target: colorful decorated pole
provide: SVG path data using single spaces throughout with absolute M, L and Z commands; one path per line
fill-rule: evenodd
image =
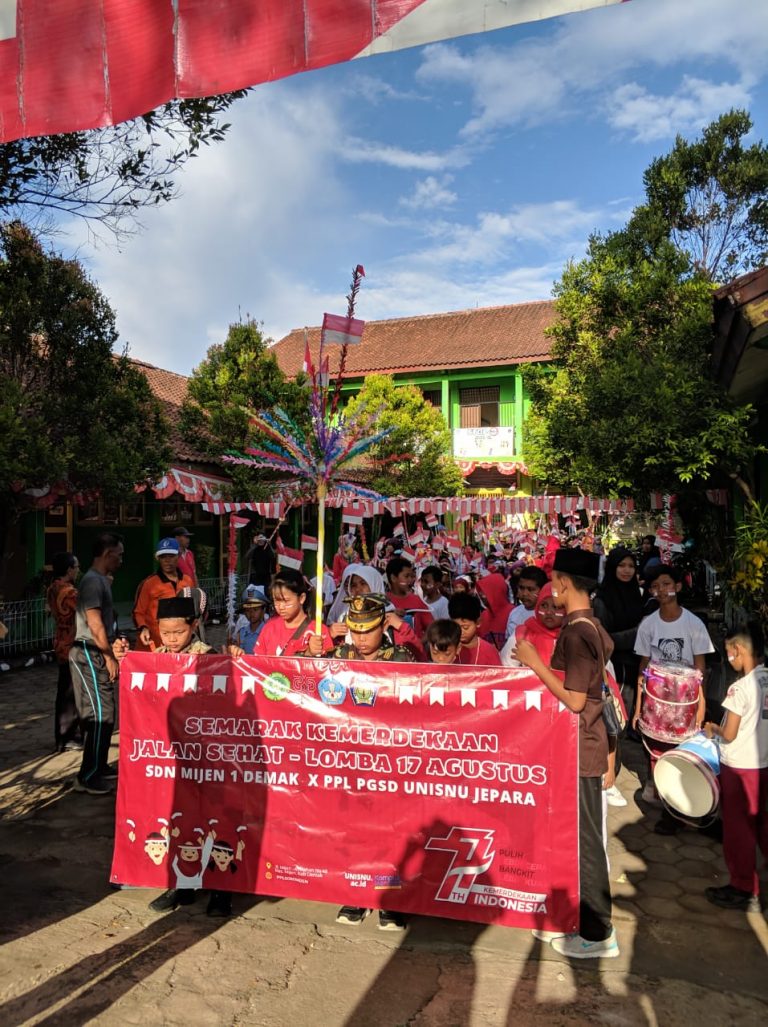
M 353 272 L 346 317 L 324 314 L 317 365 L 313 364 L 307 338 L 305 342 L 304 370 L 309 380 L 308 419 L 300 422 L 279 407 L 256 414 L 249 412 L 251 425 L 264 439 L 260 448 L 247 448 L 244 453 L 232 452 L 222 458 L 228 462 L 276 471 L 290 479 L 285 488 L 295 502 L 314 499 L 318 502 L 317 591 L 315 613 L 315 629 L 319 635 L 322 621 L 325 533 L 325 504 L 329 489 L 339 490 L 363 498 L 383 499 L 379 494 L 342 478 L 343 469 L 386 436 L 391 430 L 376 431 L 381 410 L 361 411 L 349 418 L 339 407 L 348 345 L 361 342 L 363 322 L 354 318 L 355 303 L 364 273 L 363 265 L 357 265 Z M 334 385 L 330 385 L 329 356 L 325 351 L 326 345 L 341 344 L 339 367 Z
M 321 481 L 318 485 L 317 497 L 318 501 L 318 534 L 316 584 L 315 607 L 315 633 L 320 635 L 322 626 L 323 602 L 324 550 L 325 546 L 325 505 L 327 490 L 325 483 Z

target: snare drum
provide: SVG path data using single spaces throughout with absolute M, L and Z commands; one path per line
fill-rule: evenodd
M 700 670 L 683 664 L 651 661 L 644 672 L 642 709 L 638 725 L 643 734 L 655 740 L 676 745 L 690 737 L 696 732 L 696 719 L 699 700 L 699 694 L 703 676 Z

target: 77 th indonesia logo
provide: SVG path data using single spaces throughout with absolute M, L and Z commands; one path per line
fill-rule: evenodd
M 494 831 L 489 829 L 457 827 L 453 826 L 445 837 L 430 837 L 425 844 L 426 850 L 450 853 L 450 863 L 435 896 L 436 900 L 465 905 L 497 907 L 524 913 L 547 913 L 547 893 L 525 892 L 488 883 L 479 883 L 478 878 L 490 870 L 495 856 L 494 845 Z
M 436 895 L 437 900 L 462 904 L 466 904 L 477 878 L 489 870 L 496 854 L 493 849 L 494 831 L 480 828 L 452 827 L 446 836 L 441 838 L 430 837 L 425 844 L 425 848 L 432 851 L 436 850 L 451 853 L 452 858 Z

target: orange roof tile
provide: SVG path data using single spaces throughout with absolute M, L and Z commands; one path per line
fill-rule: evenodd
M 556 321 L 554 301 L 543 300 L 500 306 L 366 322 L 361 343 L 348 348 L 346 374 L 356 377 L 371 373 L 399 374 L 418 373 L 437 369 L 442 370 L 503 366 L 546 360 L 550 355 L 551 341 L 543 332 Z M 302 370 L 305 348 L 305 329 L 293 330 L 273 347 L 281 369 L 290 378 Z M 320 327 L 306 329 L 313 358 L 319 347 Z M 334 346 L 331 351 L 331 372 L 336 369 L 341 347 Z
M 213 463 L 211 457 L 194 449 L 181 433 L 179 427 L 180 409 L 187 396 L 189 379 L 183 375 L 156 367 L 143 361 L 130 358 L 133 365 L 146 376 L 153 393 L 160 402 L 163 413 L 169 424 L 169 442 L 176 460 L 200 463 Z

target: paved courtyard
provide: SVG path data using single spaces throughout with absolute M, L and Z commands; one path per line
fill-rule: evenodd
M 156 894 L 141 890 L 112 891 L 107 884 L 113 829 L 113 800 L 72 793 L 69 784 L 80 760 L 76 754 L 51 755 L 56 667 L 47 665 L 0 675 L 0 869 L 3 899 L 0 926 L 0 1027 L 85 1024 L 220 1025 L 357 1025 L 435 1027 L 602 1024 L 619 1025 L 768 1024 L 768 927 L 763 915 L 718 910 L 703 899 L 703 888 L 727 880 L 719 843 L 688 829 L 671 838 L 652 833 L 658 814 L 639 803 L 640 778 L 646 773 L 640 748 L 629 744 L 619 782 L 629 805 L 609 810 L 609 847 L 615 920 L 621 947 L 620 958 L 593 964 L 567 961 L 523 931 L 416 917 L 403 937 L 380 933 L 373 917 L 356 930 L 334 924 L 335 906 L 235 896 L 232 920 L 208 919 L 204 901 L 163 916 L 150 913 L 146 903 Z

